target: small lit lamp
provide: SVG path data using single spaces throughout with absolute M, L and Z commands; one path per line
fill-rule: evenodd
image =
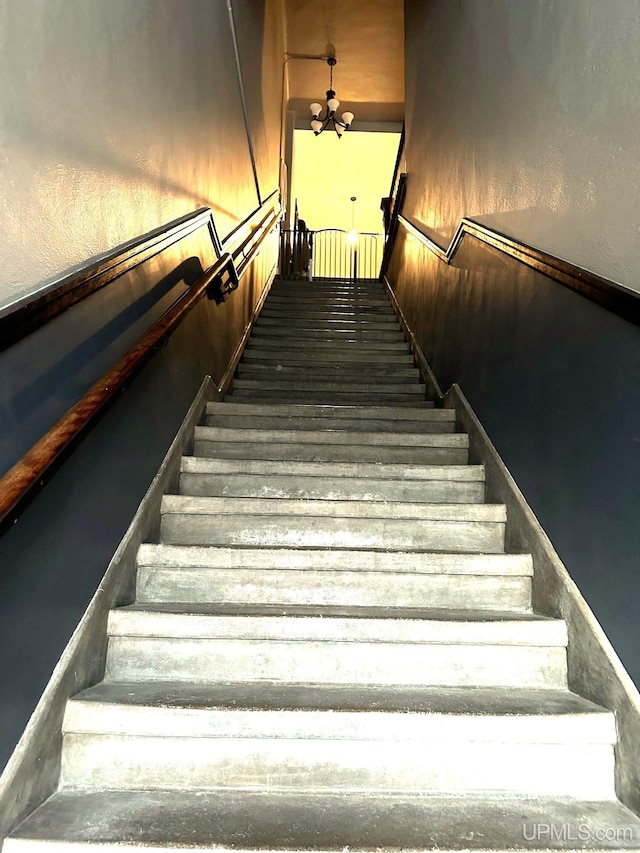
M 331 122 L 338 137 L 341 138 L 345 130 L 349 129 L 354 119 L 354 114 L 349 111 L 343 112 L 341 122 L 336 116 L 340 103 L 333 88 L 333 80 L 332 82 L 333 68 L 338 61 L 334 57 L 330 57 L 326 60 L 330 68 L 330 86 L 326 93 L 326 115 L 322 115 L 323 109 L 321 103 L 315 102 L 310 105 L 311 117 L 311 128 L 316 136 L 323 132 Z

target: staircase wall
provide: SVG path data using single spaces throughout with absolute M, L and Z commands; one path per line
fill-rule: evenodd
M 405 212 L 442 245 L 448 245 L 462 217 L 470 217 L 515 238 L 638 291 L 640 199 L 637 189 L 640 178 L 637 131 L 640 97 L 637 68 L 640 33 L 636 6 L 623 0 L 566 2 L 495 0 L 479 3 L 469 0 L 406 1 L 406 125 L 409 180 Z
M 249 138 L 255 151 L 263 200 L 278 184 L 280 70 L 284 36 L 274 22 L 281 19 L 282 0 L 257 0 L 234 9 L 245 86 L 269 97 L 268 116 L 249 105 L 250 137 L 245 126 L 227 2 L 168 0 L 115 0 L 56 0 L 42 4 L 11 1 L 0 8 L 1 56 L 0 131 L 0 308 L 50 285 L 70 267 L 202 206 L 212 207 L 222 238 L 260 204 L 250 156 Z

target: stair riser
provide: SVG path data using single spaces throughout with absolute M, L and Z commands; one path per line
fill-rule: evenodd
M 383 365 L 379 363 L 368 363 L 364 360 L 360 363 L 336 368 L 326 364 L 285 365 L 280 363 L 272 364 L 241 363 L 238 367 L 236 375 L 241 379 L 249 379 L 255 381 L 286 380 L 296 384 L 307 382 L 332 382 L 337 388 L 343 383 L 354 383 L 359 382 L 387 384 L 391 381 L 420 383 L 420 375 L 417 368 L 410 366 Z
M 422 575 L 375 572 L 334 572 L 300 571 L 185 568 L 171 570 L 144 566 L 137 571 L 137 602 L 210 603 L 264 604 L 283 605 L 416 607 L 465 609 L 469 607 L 497 611 L 529 611 L 531 604 L 531 582 L 529 577 L 518 577 L 447 575 Z
M 328 543 L 337 548 L 372 548 L 449 551 L 468 553 L 500 553 L 504 551 L 504 524 L 498 523 L 382 519 L 348 518 L 326 518 L 290 516 L 230 515 L 223 517 L 177 513 L 163 514 L 161 526 L 161 541 L 166 544 L 189 545 L 223 545 L 281 547 L 325 547 Z
M 301 477 L 283 475 L 266 478 L 262 475 L 194 474 L 183 473 L 180 478 L 180 494 L 195 496 L 297 498 L 337 499 L 342 500 L 400 501 L 422 503 L 482 503 L 484 499 L 484 483 L 435 481 L 405 483 L 393 481 L 341 478 Z
M 320 303 L 325 303 L 334 299 L 385 299 L 389 300 L 384 289 L 377 283 L 373 285 L 366 283 L 357 283 L 347 282 L 337 285 L 329 283 L 319 282 L 314 280 L 314 282 L 295 286 L 273 283 L 269 293 L 269 298 L 279 298 L 291 301 L 304 300 L 313 300 Z
M 340 404 L 352 406 L 371 405 L 386 405 L 395 406 L 406 405 L 411 407 L 425 405 L 424 392 L 410 393 L 380 393 L 364 392 L 360 393 L 344 392 L 328 392 L 296 390 L 284 390 L 238 389 L 228 395 L 232 402 L 238 402 L 244 399 L 248 402 L 254 402 L 265 400 L 274 403 L 306 403 L 314 405 L 333 405 Z
M 233 443 L 197 440 L 194 445 L 194 455 L 204 457 L 214 457 L 228 459 L 279 460 L 309 462 L 395 463 L 451 465 L 465 465 L 468 461 L 468 450 L 464 448 L 410 448 L 348 445 L 344 446 L 303 443 L 292 443 L 272 445 L 252 442 L 237 442 Z
M 328 353 L 310 351 L 296 351 L 279 348 L 274 350 L 260 349 L 246 351 L 243 357 L 243 364 L 250 366 L 254 364 L 263 365 L 271 369 L 280 364 L 286 367 L 302 369 L 306 367 L 321 367 L 327 364 Z M 385 356 L 375 351 L 364 353 L 343 347 L 340 352 L 331 353 L 331 364 L 347 368 L 358 367 L 363 364 L 374 366 L 378 364 L 385 368 L 400 367 L 409 368 L 413 367 L 413 358 L 409 355 L 398 354 Z
M 366 421 L 372 419 L 382 419 L 386 421 L 403 420 L 410 420 L 420 423 L 433 420 L 446 414 L 446 410 L 430 411 L 402 408 L 395 410 L 386 407 L 382 408 L 370 407 L 310 406 L 306 404 L 295 404 L 275 410 L 266 403 L 249 405 L 245 404 L 235 405 L 230 400 L 223 403 L 209 403 L 206 410 L 209 415 L 218 413 L 239 415 L 243 417 L 250 414 L 255 415 L 309 417 L 323 418 L 327 417 L 355 419 Z
M 363 314 L 372 313 L 391 313 L 395 316 L 389 300 L 383 297 L 379 298 L 367 296 L 349 298 L 344 296 L 331 297 L 323 299 L 298 297 L 294 298 L 283 297 L 270 294 L 263 310 L 272 310 L 280 312 L 311 312 L 316 313 L 333 311 L 343 313 L 350 313 L 354 312 Z
M 321 329 L 326 329 L 346 327 L 378 329 L 400 329 L 397 317 L 393 312 L 381 314 L 364 312 L 358 315 L 349 314 L 330 310 L 322 312 L 308 312 L 308 316 L 282 312 L 270 312 L 268 308 L 264 308 L 256 322 L 263 326 L 274 326 L 280 328 L 284 325 L 296 327 L 309 327 Z
M 336 430 L 347 430 L 355 432 L 410 433 L 438 434 L 455 432 L 455 421 L 445 420 L 440 414 L 441 410 L 435 410 L 429 414 L 434 414 L 433 420 L 411 421 L 368 419 L 293 417 L 224 415 L 216 413 L 206 416 L 205 425 L 212 427 L 221 427 L 233 429 L 260 429 L 315 430 L 319 429 Z
M 232 788 L 406 791 L 420 791 L 425 793 L 477 791 L 509 792 L 527 795 L 567 796 L 597 799 L 613 796 L 613 749 L 609 746 L 566 746 L 542 744 L 414 743 L 373 740 L 301 740 L 277 738 L 171 738 L 74 735 L 65 737 L 62 768 L 62 786 L 79 788 L 96 787 L 129 789 L 166 788 L 168 779 L 172 788 Z
M 306 336 L 302 338 L 288 338 L 286 344 L 287 350 L 317 351 L 333 355 L 340 341 L 345 345 L 349 344 L 352 348 L 357 345 L 358 351 L 369 348 L 373 353 L 390 352 L 399 352 L 410 353 L 410 346 L 399 338 L 397 343 L 392 340 L 384 341 L 371 338 L 343 336 L 339 338 L 326 339 Z M 281 350 L 283 346 L 282 338 L 263 335 L 258 339 L 250 340 L 247 345 L 246 352 L 264 349 L 276 349 Z
M 286 327 L 281 324 L 260 324 L 259 319 L 253 327 L 252 333 L 256 338 L 256 344 L 263 338 L 278 339 L 284 342 L 291 340 L 297 341 L 312 340 L 326 341 L 353 340 L 362 343 L 380 341 L 394 343 L 407 343 L 401 331 L 383 324 L 379 327 L 349 324 L 335 324 L 330 327 L 320 327 L 309 324 L 305 327 L 295 327 L 287 323 Z
M 306 392 L 365 394 L 410 394 L 424 398 L 426 394 L 425 386 L 417 381 L 419 376 L 412 382 L 399 381 L 379 382 L 372 381 L 365 384 L 363 376 L 359 382 L 342 380 L 337 384 L 334 378 L 327 380 L 305 380 L 299 381 L 280 378 L 275 371 L 268 379 L 234 379 L 233 386 L 234 391 L 259 391 L 263 392 L 282 391 Z
M 285 306 L 277 307 L 267 303 L 259 314 L 262 319 L 272 318 L 282 322 L 290 320 L 311 320 L 320 324 L 336 321 L 359 322 L 371 322 L 398 323 L 397 316 L 389 305 L 377 308 L 371 307 L 356 308 L 340 307 L 333 305 L 315 308 L 298 306 Z
M 401 331 L 389 326 L 381 327 L 347 324 L 322 328 L 313 325 L 303 326 L 292 325 L 288 320 L 284 324 L 274 326 L 258 325 L 259 321 L 254 327 L 255 345 L 262 345 L 263 340 L 279 341 L 284 349 L 290 344 L 294 346 L 301 343 L 312 344 L 316 342 L 337 345 L 344 342 L 349 342 L 351 346 L 364 347 L 370 350 L 376 348 L 377 341 L 393 344 L 399 344 L 406 343 Z
M 197 566 L 210 570 L 223 568 L 237 570 L 268 572 L 276 570 L 300 572 L 331 572 L 344 571 L 355 572 L 442 575 L 485 577 L 522 577 L 530 579 L 532 575 L 532 560 L 530 555 L 503 554 L 499 555 L 482 555 L 388 552 L 356 550 L 340 550 L 328 548 L 310 551 L 294 549 L 251 549 L 178 547 L 147 544 L 140 547 L 137 564 L 146 568 L 176 571 L 190 570 Z
M 562 647 L 514 646 L 360 642 L 249 640 L 110 637 L 105 680 L 122 682 L 175 680 L 181 681 L 237 683 L 255 681 L 272 681 L 280 683 L 441 686 L 492 686 L 546 688 L 566 688 L 566 650 Z
M 240 441 L 244 443 L 267 444 L 287 444 L 293 442 L 329 445 L 357 444 L 359 446 L 378 446 L 383 450 L 397 448 L 399 444 L 404 448 L 442 447 L 468 449 L 468 436 L 462 433 L 442 434 L 409 433 L 399 436 L 391 432 L 379 433 L 369 430 L 356 433 L 344 430 L 287 430 L 239 429 L 227 428 L 216 426 L 199 426 L 195 428 L 195 442 L 204 441 L 229 442 Z

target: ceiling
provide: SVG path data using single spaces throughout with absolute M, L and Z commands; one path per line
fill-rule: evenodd
M 287 24 L 287 50 L 288 54 L 334 55 L 338 61 L 334 69 L 333 85 L 342 108 L 355 112 L 356 121 L 377 122 L 401 122 L 404 118 L 404 29 L 403 0 L 286 0 Z M 324 102 L 329 83 L 329 68 L 324 60 L 292 59 L 287 64 L 290 96 L 288 107 L 299 115 L 309 117 L 309 102 L 316 101 Z

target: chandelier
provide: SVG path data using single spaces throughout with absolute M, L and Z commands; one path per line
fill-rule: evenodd
M 322 105 L 316 102 L 312 103 L 310 107 L 312 117 L 311 122 L 311 127 L 316 137 L 325 130 L 331 122 L 336 133 L 339 138 L 343 135 L 344 131 L 349 128 L 354 118 L 354 113 L 347 111 L 342 114 L 342 122 L 336 116 L 336 112 L 340 105 L 340 101 L 335 98 L 336 94 L 333 88 L 333 68 L 337 62 L 336 57 L 328 57 L 327 62 L 330 68 L 330 86 L 326 93 L 327 102 L 326 105 L 326 115 L 322 115 L 323 109 Z

